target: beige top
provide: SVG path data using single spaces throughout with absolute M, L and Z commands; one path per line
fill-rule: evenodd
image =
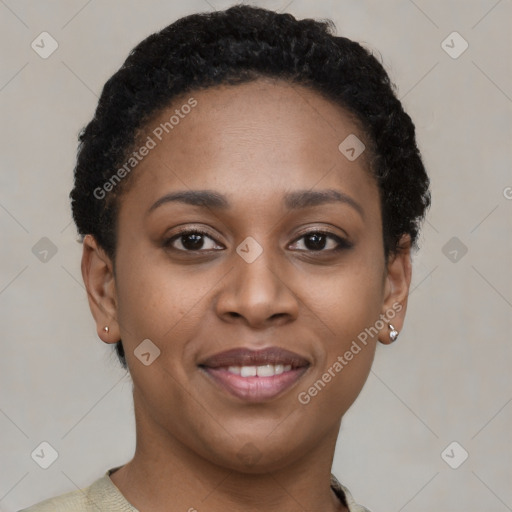
M 109 475 L 122 466 L 108 469 L 104 476 L 98 479 L 89 486 L 85 488 L 69 492 L 53 498 L 48 499 L 18 512 L 112 512 L 139 512 L 136 508 L 127 501 L 112 481 Z M 331 476 L 331 487 L 344 505 L 347 506 L 350 512 L 371 512 L 370 510 L 360 505 L 356 504 L 348 489 L 341 484 L 332 474 Z

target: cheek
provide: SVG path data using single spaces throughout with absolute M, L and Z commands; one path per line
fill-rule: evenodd
M 314 279 L 315 285 L 307 290 L 307 304 L 314 314 L 310 321 L 316 323 L 321 332 L 319 338 L 321 345 L 317 352 L 318 366 L 300 390 L 303 394 L 298 396 L 299 402 L 304 405 L 308 411 L 321 415 L 334 421 L 338 413 L 344 414 L 359 394 L 368 376 L 374 357 L 377 338 L 374 327 L 381 312 L 383 288 L 382 273 L 383 263 L 375 258 L 366 259 L 358 255 L 351 264 L 327 277 Z
M 183 352 L 188 340 L 193 337 L 204 313 L 200 310 L 204 303 L 199 299 L 207 293 L 212 284 L 199 279 L 191 283 L 191 274 L 171 268 L 168 262 L 153 260 L 141 257 L 142 251 L 138 252 L 134 251 L 119 261 L 116 286 L 118 291 L 118 305 L 117 310 L 123 344 L 131 376 L 141 407 L 147 407 L 147 413 L 155 417 L 159 422 L 172 424 L 176 419 L 170 411 L 178 409 L 185 414 L 197 414 L 196 404 L 184 390 L 182 383 L 187 380 L 186 369 L 183 359 Z M 146 366 L 136 356 L 136 349 L 145 338 L 151 340 L 160 350 L 158 357 L 150 364 Z M 178 421 L 177 429 L 181 428 Z
M 117 305 L 118 318 L 123 332 L 123 343 L 132 344 L 146 338 L 162 340 L 168 337 L 178 338 L 174 333 L 181 332 L 187 328 L 196 316 L 196 311 L 202 307 L 201 297 L 205 296 L 210 288 L 206 279 L 195 279 L 191 273 L 185 270 L 173 268 L 170 264 L 162 259 L 147 260 L 135 252 L 120 259 L 116 282 L 118 300 Z
M 329 345 L 338 346 L 357 336 L 365 328 L 375 323 L 381 309 L 384 290 L 383 273 L 383 262 L 376 258 L 367 258 L 358 251 L 348 258 L 344 264 L 333 268 L 327 272 L 300 278 L 301 299 L 307 307 L 305 313 L 308 309 L 314 311 L 318 322 L 322 324 L 330 335 L 328 339 L 332 341 Z

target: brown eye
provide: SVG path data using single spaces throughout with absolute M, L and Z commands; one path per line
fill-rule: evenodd
M 319 231 L 311 231 L 302 235 L 300 238 L 296 240 L 295 245 L 297 245 L 299 241 L 304 239 L 304 244 L 305 249 L 299 248 L 297 250 L 303 250 L 321 252 L 337 251 L 350 248 L 352 244 L 346 240 L 332 233 Z
M 185 230 L 164 241 L 164 246 L 173 249 L 181 251 L 186 251 L 215 250 L 222 247 L 218 245 L 214 239 L 206 232 L 198 230 Z
M 321 250 L 325 248 L 328 241 L 327 235 L 320 233 L 312 233 L 304 236 L 305 245 L 308 249 L 313 250 Z

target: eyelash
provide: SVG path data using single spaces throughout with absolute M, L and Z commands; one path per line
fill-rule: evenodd
M 315 250 L 310 249 L 300 250 L 298 252 L 323 253 L 327 253 L 332 252 L 336 253 L 353 247 L 353 244 L 347 240 L 327 231 L 317 230 L 310 230 L 302 234 L 292 242 L 294 244 L 305 237 L 314 234 L 323 235 L 336 241 L 338 245 L 336 248 L 327 250 L 323 249 Z M 182 237 L 189 235 L 197 235 L 206 236 L 217 243 L 214 239 L 208 232 L 198 229 L 185 229 L 171 237 L 164 240 L 163 247 L 182 252 L 195 253 L 207 252 L 213 250 L 219 250 L 217 249 L 201 249 L 197 250 L 179 249 L 172 247 L 172 243 Z

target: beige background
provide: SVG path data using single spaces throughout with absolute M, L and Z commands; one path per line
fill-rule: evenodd
M 395 345 L 378 347 L 374 368 L 360 397 L 345 417 L 332 470 L 360 502 L 376 512 L 469 511 L 504 512 L 512 509 L 512 392 L 510 368 L 512 364 L 512 199 L 511 146 L 512 116 L 511 1 L 339 0 L 253 2 L 302 17 L 333 18 L 340 34 L 356 39 L 381 54 L 406 108 L 416 123 L 419 141 L 432 181 L 433 204 L 414 261 L 414 279 L 405 328 Z M 0 366 L 0 510 L 15 511 L 39 500 L 88 485 L 111 467 L 125 463 L 134 451 L 134 429 L 130 382 L 111 351 L 96 336 L 80 274 L 81 247 L 77 242 L 68 202 L 78 131 L 91 117 L 104 82 L 118 68 L 136 42 L 185 14 L 232 5 L 224 1 L 31 1 L 1 0 L 2 62 L 0 73 L 0 105 L 2 114 L 0 212 L 1 239 L 0 298 L 2 334 Z M 31 459 L 31 452 L 44 440 L 60 454 L 54 464 L 44 471 Z M 60 46 L 48 59 L 42 59 L 30 46 L 42 31 L 48 31 Z M 449 57 L 440 44 L 455 30 L 470 44 L 458 58 Z M 57 253 L 43 263 L 31 249 L 45 236 L 57 247 Z M 452 469 L 440 455 L 452 441 L 459 443 L 447 458 L 454 466 L 465 449 L 470 457 L 457 469 Z M 194 504 L 198 510 L 207 510 L 208 501 Z M 444 246 L 454 236 L 458 246 Z M 455 51 L 462 41 L 454 40 Z

